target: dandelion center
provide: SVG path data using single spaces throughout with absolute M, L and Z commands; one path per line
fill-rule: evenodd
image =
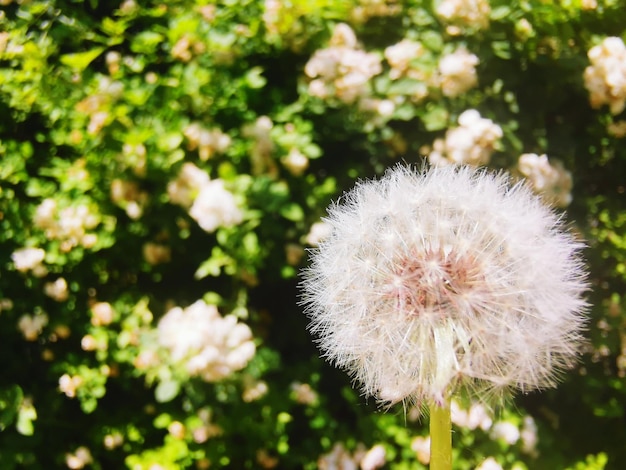
M 447 316 L 456 311 L 459 297 L 466 296 L 472 289 L 479 277 L 479 273 L 476 262 L 466 255 L 459 255 L 439 247 L 438 249 L 432 249 L 402 257 L 394 263 L 392 278 L 389 296 L 395 304 L 395 309 L 404 315 L 411 316 L 432 315 Z

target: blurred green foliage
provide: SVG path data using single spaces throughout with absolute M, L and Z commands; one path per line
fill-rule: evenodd
M 297 270 L 306 263 L 307 236 L 329 203 L 360 178 L 369 177 L 400 161 L 422 164 L 426 147 L 456 125 L 459 114 L 472 107 L 502 127 L 503 136 L 489 161 L 492 168 L 513 170 L 521 153 L 536 153 L 558 158 L 573 176 L 573 200 L 565 216 L 586 241 L 591 275 L 589 345 L 580 365 L 557 390 L 521 397 L 495 416 L 521 425 L 521 414 L 534 417 L 538 441 L 534 452 L 497 439 L 486 430 L 455 429 L 455 469 L 471 469 L 492 455 L 505 468 L 620 469 L 626 462 L 626 312 L 626 229 L 625 202 L 626 149 L 608 127 L 624 116 L 603 106 L 591 107 L 583 78 L 589 51 L 606 37 L 624 35 L 626 12 L 618 1 L 491 1 L 488 28 L 446 23 L 431 1 L 287 1 L 126 0 L 121 3 L 73 0 L 0 1 L 0 355 L 0 469 L 98 468 L 318 468 L 318 459 L 342 442 L 348 452 L 382 443 L 389 469 L 422 469 L 414 438 L 428 435 L 424 423 L 412 421 L 401 407 L 385 414 L 353 392 L 347 378 L 319 359 L 297 300 Z M 217 382 L 206 382 L 161 359 L 158 366 L 141 366 L 142 351 L 154 343 L 157 322 L 173 305 L 188 306 L 200 298 L 251 327 L 257 352 L 246 367 Z M 315 74 L 306 71 L 315 53 L 327 48 L 337 24 L 349 24 L 359 41 L 353 48 L 382 63 L 353 100 L 341 95 L 338 82 L 326 97 L 311 92 Z M 213 180 L 221 180 L 241 211 L 240 222 L 203 231 L 185 207 L 174 203 L 169 187 L 187 163 L 192 163 Z M 456 96 L 447 96 L 425 78 L 435 76 L 440 58 L 461 46 L 478 57 L 476 85 Z M 405 39 L 421 43 L 425 52 L 411 64 L 424 76 L 392 78 L 384 49 Z M 44 259 L 31 269 L 20 269 L 13 255 L 22 248 L 43 249 Z M 105 322 L 94 313 L 102 302 L 114 312 Z M 62 278 L 67 286 L 56 294 L 50 284 Z M 245 395 L 262 385 L 258 396 Z

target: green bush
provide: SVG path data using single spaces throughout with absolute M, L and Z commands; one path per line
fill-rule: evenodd
M 0 12 L 0 283 L 0 468 L 97 468 L 164 469 L 187 468 L 347 468 L 350 463 L 376 469 L 375 456 L 383 454 L 388 469 L 426 468 L 428 428 L 400 406 L 385 413 L 353 391 L 347 377 L 320 360 L 298 302 L 297 271 L 306 264 L 306 249 L 323 237 L 325 206 L 360 179 L 379 174 L 397 162 L 486 165 L 525 179 L 557 210 L 561 210 L 586 243 L 591 276 L 589 342 L 579 367 L 556 390 L 524 396 L 492 414 L 477 403 L 455 403 L 455 468 L 618 469 L 626 462 L 624 415 L 626 399 L 626 216 L 624 212 L 626 65 L 623 28 L 626 12 L 617 0 L 508 1 L 486 0 L 315 2 L 177 0 L 106 2 L 71 0 L 3 0 Z

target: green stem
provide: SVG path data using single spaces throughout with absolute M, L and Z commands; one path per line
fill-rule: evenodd
M 430 408 L 430 436 L 431 440 L 430 447 L 431 451 L 430 460 L 430 470 L 452 470 L 451 420 L 450 402 L 448 398 L 442 407 L 432 402 Z

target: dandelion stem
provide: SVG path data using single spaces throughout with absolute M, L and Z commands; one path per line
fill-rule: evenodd
M 431 402 L 430 409 L 430 427 L 431 449 L 430 470 L 451 470 L 452 466 L 451 424 L 451 418 L 450 401 L 449 398 L 441 405 Z

